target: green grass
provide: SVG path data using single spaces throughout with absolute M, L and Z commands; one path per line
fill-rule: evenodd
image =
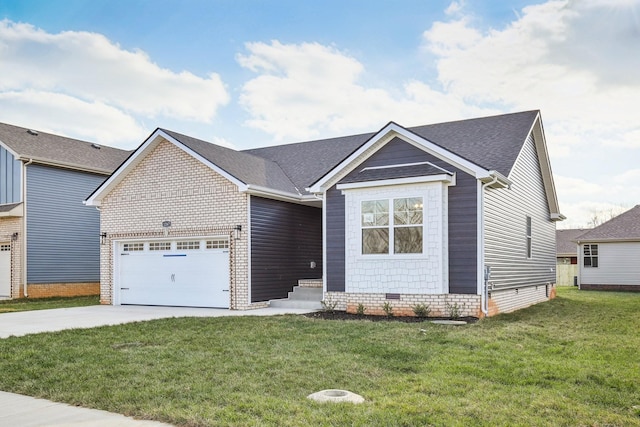
M 640 294 L 588 292 L 563 287 L 557 299 L 511 314 L 502 315 L 462 327 L 416 323 L 321 320 L 292 316 L 266 318 L 244 317 L 171 319 L 124 325 L 9 338 L 0 341 L 0 389 L 185 426 L 346 426 L 640 426 Z M 360 405 L 315 403 L 306 399 L 308 394 L 327 388 L 343 388 L 365 396 L 366 402 Z
M 24 298 L 0 301 L 0 313 L 37 310 L 63 308 L 84 306 L 95 305 L 99 304 L 99 296 L 68 297 L 36 298 Z

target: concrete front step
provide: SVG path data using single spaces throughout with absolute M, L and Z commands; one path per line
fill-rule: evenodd
M 323 293 L 321 288 L 314 288 L 295 286 L 292 292 L 288 292 L 288 298 L 284 299 L 271 300 L 268 304 L 272 307 L 289 308 L 316 309 L 322 309 L 322 305 L 320 301 L 322 300 Z
M 311 288 L 295 286 L 293 291 L 288 293 L 288 298 L 291 300 L 319 301 L 322 300 L 323 293 L 321 288 Z
M 287 299 L 279 299 L 275 300 L 270 300 L 269 304 L 270 307 L 280 308 L 295 309 L 293 308 L 300 309 L 318 310 L 322 309 L 322 304 L 318 301 L 291 300 Z

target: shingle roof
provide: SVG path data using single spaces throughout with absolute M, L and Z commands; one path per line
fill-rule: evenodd
M 0 142 L 23 159 L 32 159 L 36 162 L 42 162 L 73 169 L 89 170 L 100 173 L 109 174 L 115 170 L 132 152 L 124 150 L 42 132 L 30 130 L 26 128 L 0 123 Z
M 593 229 L 579 236 L 574 240 L 583 242 L 590 241 L 615 241 L 619 240 L 636 241 L 640 241 L 640 204 Z
M 21 201 L 20 203 L 4 204 L 0 205 L 0 213 L 8 212 L 10 211 L 21 204 Z
M 412 132 L 488 170 L 495 170 L 508 177 L 510 172 L 539 112 L 535 110 L 529 111 L 407 128 Z M 369 133 L 343 137 L 261 148 L 247 150 L 243 152 L 268 159 L 279 165 L 301 191 L 317 181 L 372 137 L 376 133 Z
M 245 183 L 296 194 L 301 194 L 292 181 L 287 176 L 281 167 L 271 160 L 247 153 L 219 146 L 175 132 L 164 129 L 160 129 L 198 154 L 233 176 Z
M 507 178 L 517 158 L 539 112 L 538 110 L 529 111 L 429 125 L 409 128 L 413 132 L 438 145 L 488 170 L 496 170 Z
M 577 256 L 577 248 L 576 244 L 574 240 L 579 236 L 590 230 L 588 229 L 565 229 L 563 230 L 556 230 L 556 250 L 557 256 Z

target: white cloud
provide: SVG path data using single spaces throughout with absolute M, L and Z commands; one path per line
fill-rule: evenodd
M 240 102 L 253 117 L 246 124 L 271 134 L 280 140 L 285 138 L 304 139 L 316 137 L 322 133 L 338 134 L 376 129 L 393 120 L 407 126 L 458 118 L 463 114 L 470 115 L 489 110 L 467 105 L 460 99 L 434 90 L 425 83 L 417 81 L 406 81 L 395 93 L 379 88 L 369 88 L 358 82 L 364 72 L 364 66 L 353 57 L 334 48 L 315 43 L 287 44 L 274 41 L 269 44 L 261 43 L 250 43 L 246 45 L 249 54 L 236 57 L 241 66 L 260 74 L 243 86 Z
M 87 110 L 83 116 L 97 116 L 107 111 L 106 119 L 112 119 L 108 126 L 116 130 L 109 135 L 97 130 L 89 137 L 107 142 L 121 137 L 118 128 L 132 129 L 131 122 L 146 118 L 169 117 L 200 122 L 210 122 L 220 107 L 229 101 L 229 96 L 219 76 L 215 74 L 202 78 L 186 71 L 178 73 L 159 67 L 142 51 L 126 51 L 100 34 L 70 31 L 51 34 L 27 24 L 18 24 L 4 19 L 0 25 L 0 94 L 5 94 L 4 101 L 6 108 L 12 108 L 25 117 L 29 116 L 29 110 L 19 110 L 31 101 L 42 107 L 53 100 L 65 98 L 63 102 L 54 108 L 69 108 L 66 115 L 61 111 L 51 111 L 51 115 L 57 115 L 63 122 L 54 129 L 88 127 L 87 123 L 75 126 L 67 123 L 78 120 L 73 114 L 81 102 Z M 32 100 L 33 95 L 44 98 L 37 101 Z
M 140 143 L 148 131 L 142 128 L 132 117 L 113 107 L 97 101 L 89 102 L 64 94 L 48 92 L 42 92 L 28 89 L 20 92 L 0 92 L 0 115 L 2 121 L 15 125 L 79 139 L 98 142 L 108 145 L 119 145 L 123 148 L 131 148 Z M 129 145 L 123 144 L 122 141 L 132 141 Z

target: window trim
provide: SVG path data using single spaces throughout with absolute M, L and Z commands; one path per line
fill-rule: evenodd
M 599 251 L 598 244 L 583 244 L 583 251 L 582 249 L 583 261 L 582 266 L 585 268 L 599 268 Z M 589 260 L 589 265 L 587 265 L 587 260 Z M 595 259 L 595 265 L 593 264 Z
M 426 258 L 426 237 L 425 208 L 424 195 L 407 195 L 402 197 L 378 197 L 364 198 L 359 200 L 358 214 L 359 252 L 358 256 L 366 259 L 383 257 L 388 258 Z M 422 244 L 419 252 L 407 253 L 395 253 L 395 232 L 396 228 L 408 228 L 410 227 L 421 228 L 422 234 Z M 403 199 L 421 199 L 421 204 L 422 222 L 419 224 L 395 224 L 395 201 Z M 383 226 L 364 226 L 362 223 L 363 211 L 362 213 L 363 204 L 367 202 L 375 202 L 377 201 L 386 201 L 388 207 L 387 211 L 388 219 L 387 224 Z M 388 231 L 388 243 L 387 241 L 388 251 L 385 253 L 363 253 L 363 230 L 367 229 L 384 229 Z

